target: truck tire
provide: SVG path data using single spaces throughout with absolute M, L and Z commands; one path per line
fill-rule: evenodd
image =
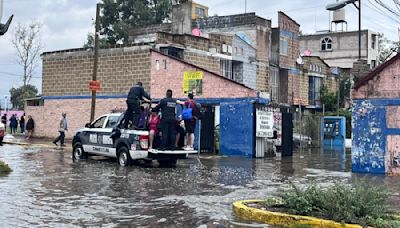
M 73 146 L 72 157 L 74 160 L 87 159 L 88 157 L 88 153 L 85 152 L 80 142 L 76 142 Z
M 118 161 L 119 165 L 124 167 L 132 164 L 132 160 L 130 155 L 129 152 L 128 148 L 124 146 L 121 146 L 118 150 L 117 152 L 118 156 Z

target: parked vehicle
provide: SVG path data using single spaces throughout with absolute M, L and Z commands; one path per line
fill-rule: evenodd
M 5 128 L 4 124 L 0 122 L 0 146 L 2 146 L 4 137 L 5 135 Z
M 162 165 L 176 165 L 177 159 L 186 159 L 189 154 L 196 154 L 196 151 L 178 150 L 167 150 L 149 149 L 149 133 L 148 129 L 139 130 L 119 129 L 124 114 L 120 113 L 111 113 L 113 114 L 102 115 L 91 123 L 86 124 L 85 128 L 78 130 L 74 135 L 72 144 L 73 150 L 72 155 L 73 159 L 84 159 L 92 155 L 99 155 L 109 157 L 117 158 L 118 162 L 121 166 L 127 166 L 136 160 L 148 160 L 146 161 L 157 160 Z M 120 133 L 119 137 L 111 138 L 117 128 Z

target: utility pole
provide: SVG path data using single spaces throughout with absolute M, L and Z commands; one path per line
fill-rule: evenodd
M 99 2 L 96 7 L 96 16 L 95 35 L 94 54 L 94 61 L 93 70 L 92 81 L 96 81 L 97 79 L 98 58 L 99 41 L 100 23 L 100 9 L 101 5 Z M 93 121 L 95 116 L 96 98 L 96 90 L 92 90 L 91 110 L 90 121 L 91 122 Z
M 247 0 L 245 0 L 245 13 L 247 13 Z

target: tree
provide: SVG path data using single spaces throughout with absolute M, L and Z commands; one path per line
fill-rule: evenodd
M 32 85 L 28 84 L 29 85 L 24 85 L 18 88 L 11 88 L 9 92 L 10 92 L 10 100 L 12 104 L 13 108 L 22 109 L 24 108 L 24 99 L 35 97 L 37 95 L 38 91 L 36 87 Z
M 88 33 L 87 35 L 87 39 L 83 47 L 84 48 L 94 48 L 95 38 L 94 33 Z M 100 38 L 102 39 L 99 39 L 99 45 L 100 47 L 104 47 L 108 45 L 107 41 L 108 40 Z
M 18 23 L 16 27 L 11 41 L 16 50 L 17 58 L 17 63 L 23 67 L 23 73 L 22 78 L 24 86 L 28 85 L 33 75 L 34 71 L 37 66 L 40 57 L 41 47 L 42 49 L 40 38 L 40 24 L 36 22 L 31 22 L 30 24 L 26 25 Z
M 328 89 L 324 86 L 322 86 L 320 92 L 320 98 L 321 104 L 323 104 L 325 105 L 325 109 L 328 113 L 328 111 L 332 111 L 336 110 L 337 100 L 337 95 L 333 93 L 328 91 Z
M 102 0 L 102 15 L 100 20 L 101 28 L 101 33 L 105 35 L 105 39 L 108 44 L 124 43 L 128 43 L 128 29 L 133 28 L 141 27 L 152 24 L 157 24 L 161 23 L 166 19 L 168 19 L 172 8 L 172 0 L 134 0 L 136 1 L 128 0 Z
M 380 64 L 386 61 L 391 57 L 393 56 L 393 55 L 397 50 L 400 46 L 400 42 L 395 42 L 390 40 L 385 37 L 383 33 L 379 33 L 378 36 L 378 44 L 379 60 L 378 64 Z

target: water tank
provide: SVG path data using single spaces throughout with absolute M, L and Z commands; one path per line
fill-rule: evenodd
M 333 18 L 332 22 L 335 23 L 341 23 L 346 22 L 345 12 L 345 8 L 343 6 L 343 8 L 333 11 Z

